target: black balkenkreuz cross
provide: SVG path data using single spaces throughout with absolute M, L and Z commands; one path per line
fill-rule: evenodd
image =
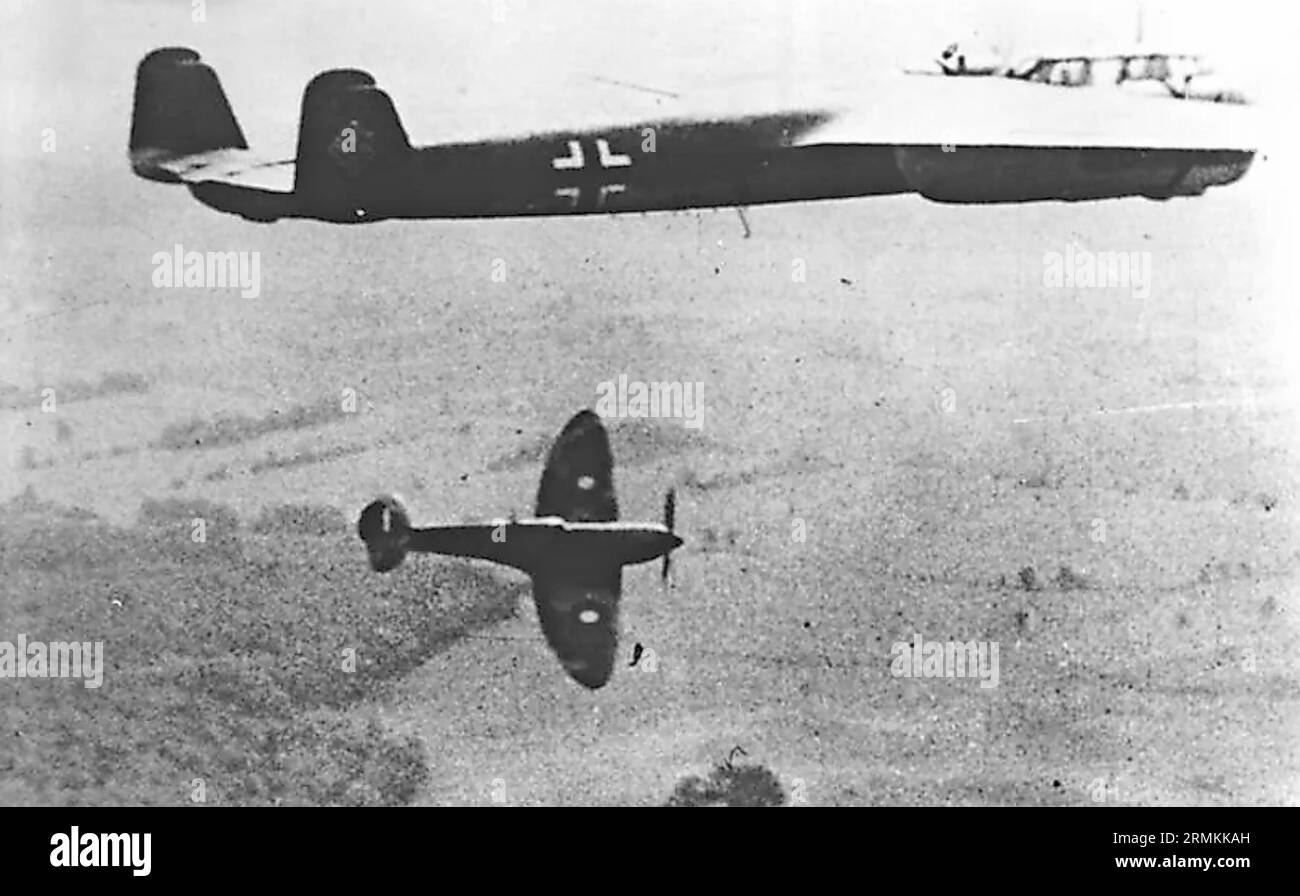
M 552 168 L 558 172 L 572 172 L 572 182 L 554 190 L 554 196 L 569 199 L 571 210 L 577 210 L 587 194 L 587 200 L 583 208 L 604 209 L 609 196 L 626 191 L 626 184 L 617 179 L 614 170 L 632 166 L 632 159 L 629 155 L 612 152 L 608 140 L 601 138 L 594 141 L 595 159 L 588 159 L 580 140 L 574 138 L 566 143 L 567 154 L 551 159 Z

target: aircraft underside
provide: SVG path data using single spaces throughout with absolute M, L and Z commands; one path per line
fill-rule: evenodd
M 465 218 L 618 213 L 724 207 L 916 193 L 934 201 L 954 203 L 1005 203 L 1050 200 L 1075 201 L 1134 196 L 1156 199 L 1200 195 L 1209 187 L 1232 183 L 1245 175 L 1253 160 L 1252 152 L 1229 150 L 1126 149 L 1053 147 L 813 146 L 718 155 L 637 158 L 635 167 L 540 171 L 535 159 L 554 148 L 540 145 L 511 150 L 519 158 L 501 158 L 502 152 L 476 146 L 415 150 L 407 163 L 371 178 L 343 179 L 305 195 L 279 193 L 208 181 L 190 185 L 193 196 L 208 206 L 251 219 L 311 218 L 343 223 L 366 223 L 384 219 Z
M 801 108 L 741 115 L 691 116 L 413 148 L 390 98 L 366 72 L 344 69 L 323 72 L 309 83 L 303 95 L 297 151 L 293 160 L 267 164 L 252 155 L 214 71 L 192 50 L 168 47 L 149 54 L 139 66 L 130 147 L 133 168 L 142 178 L 187 184 L 201 203 L 250 219 L 308 218 L 344 223 L 417 218 L 461 218 L 618 213 L 708 208 L 913 193 L 941 203 L 1000 203 L 1048 200 L 1074 201 L 1137 196 L 1159 199 L 1196 195 L 1244 176 L 1255 151 L 1232 134 L 1239 122 L 1193 104 L 1133 105 L 1023 83 L 1000 87 L 1023 92 L 982 97 L 999 105 L 978 108 L 976 95 L 953 97 L 952 90 L 982 89 L 990 85 L 944 85 L 926 100 L 933 114 L 923 123 L 906 107 L 884 114 L 874 103 L 860 108 Z M 1104 136 L 1076 142 L 1096 119 L 1112 119 L 1125 144 Z

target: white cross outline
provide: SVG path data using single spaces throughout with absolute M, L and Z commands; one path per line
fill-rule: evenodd
M 597 208 L 604 208 L 608 195 L 623 193 L 626 188 L 625 184 L 618 183 L 601 185 L 597 202 Z M 582 187 L 564 187 L 555 189 L 554 195 L 558 197 L 566 197 L 570 199 L 570 208 L 576 208 L 581 198 Z
M 611 152 L 610 146 L 607 140 L 600 138 L 595 141 L 599 160 L 603 168 L 628 167 L 632 165 L 632 158 L 626 154 L 615 154 Z
M 626 188 L 624 184 L 619 183 L 617 184 L 606 184 L 601 186 L 597 206 L 599 208 L 603 208 L 606 201 L 606 197 L 610 194 L 614 194 L 623 193 Z
M 574 139 L 566 142 L 569 155 L 552 158 L 551 162 L 554 170 L 580 170 L 586 168 L 586 159 L 580 140 Z M 595 141 L 598 161 L 603 169 L 629 167 L 634 163 L 630 155 L 612 152 L 608 139 L 598 137 Z M 601 184 L 596 208 L 604 208 L 608 195 L 622 193 L 626 190 L 626 185 L 622 183 Z M 566 197 L 570 199 L 570 208 L 576 208 L 581 198 L 582 188 L 578 186 L 555 188 L 554 195 L 558 197 Z
M 570 155 L 551 159 L 554 170 L 566 170 L 581 169 L 585 167 L 585 159 L 581 144 L 578 140 L 568 140 L 567 145 Z

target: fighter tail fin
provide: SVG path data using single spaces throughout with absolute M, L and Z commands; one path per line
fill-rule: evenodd
M 362 511 L 358 523 L 358 534 L 366 546 L 371 567 L 378 572 L 388 572 L 400 565 L 407 553 L 410 537 L 410 518 L 403 503 L 396 496 L 384 495 L 372 502 Z

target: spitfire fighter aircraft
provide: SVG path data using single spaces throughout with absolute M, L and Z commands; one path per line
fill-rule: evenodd
M 570 676 L 589 689 L 605 686 L 612 674 L 617 646 L 622 567 L 663 558 L 663 577 L 668 578 L 670 553 L 683 543 L 673 531 L 674 494 L 667 493 L 664 524 L 619 522 L 612 476 L 612 456 L 606 432 L 597 414 L 585 409 L 568 422 L 551 448 L 542 475 L 534 518 L 469 525 L 414 528 L 403 504 L 394 496 L 384 496 L 370 503 L 361 513 L 357 531 L 367 550 L 371 567 L 378 572 L 392 571 L 412 551 L 489 560 L 521 570 L 532 578 L 535 603 L 545 638 Z
M 826 101 L 780 101 L 780 91 L 738 107 L 735 98 L 702 87 L 692 96 L 675 96 L 662 118 L 603 122 L 580 109 L 565 109 L 544 132 L 498 134 L 422 147 L 413 147 L 390 99 L 369 73 L 352 69 L 327 70 L 311 80 L 303 94 L 296 157 L 270 161 L 251 152 L 215 72 L 190 48 L 162 48 L 149 53 L 138 66 L 129 147 L 132 169 L 144 179 L 185 184 L 200 203 L 259 222 L 293 217 L 354 224 L 389 219 L 492 217 L 660 211 L 914 193 L 938 202 L 979 203 L 1192 196 L 1243 177 L 1257 151 L 1240 107 L 1143 102 L 1145 98 L 1049 89 L 1026 82 L 992 78 L 908 79 L 845 87 Z

